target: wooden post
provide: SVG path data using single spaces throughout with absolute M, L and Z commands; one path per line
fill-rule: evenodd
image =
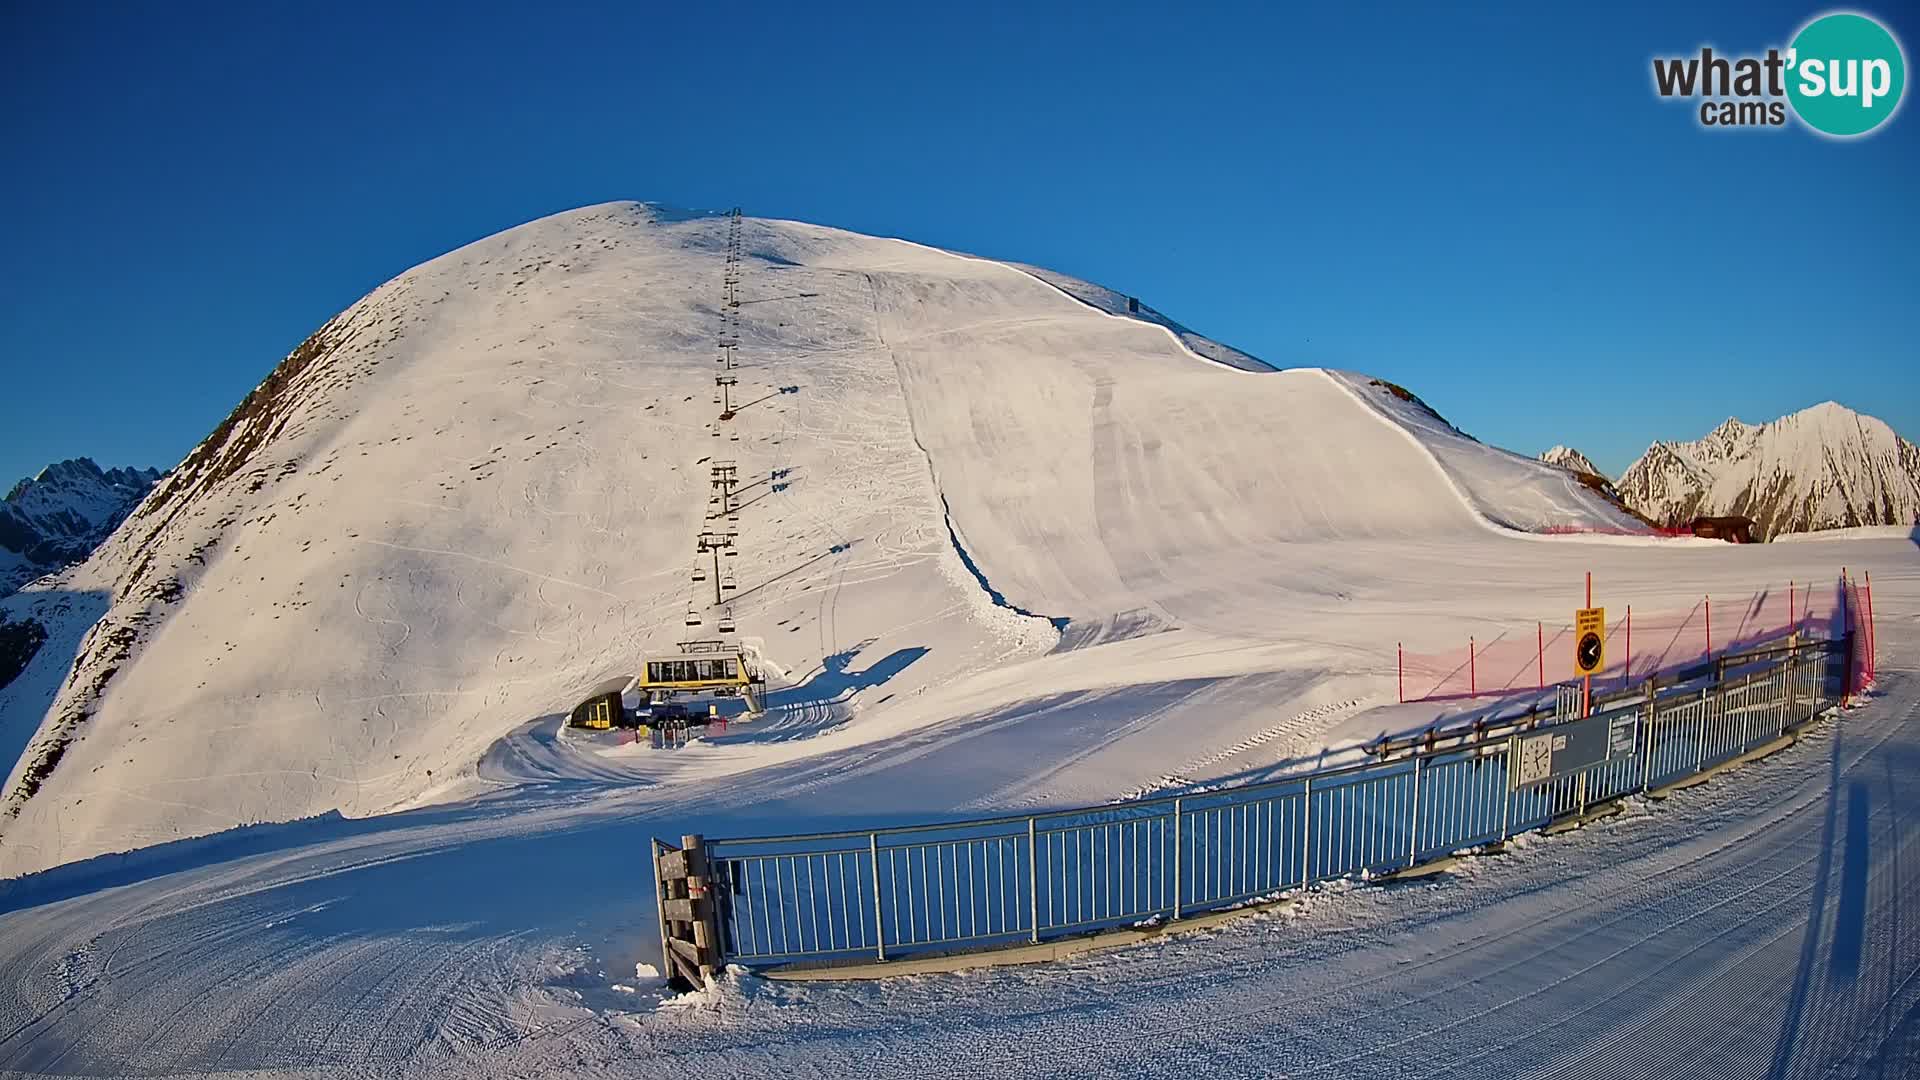
M 716 907 L 709 893 L 710 871 L 702 835 L 689 833 L 682 838 L 687 857 L 686 891 L 692 910 L 691 924 L 693 943 L 698 953 L 696 961 L 702 980 L 695 985 L 704 986 L 705 979 L 719 972 L 719 938 Z
M 674 954 L 670 944 L 669 924 L 666 915 L 666 901 L 668 897 L 668 890 L 662 870 L 661 859 L 663 843 L 655 837 L 649 839 L 655 889 L 657 914 L 662 960 L 661 972 L 664 977 L 672 979 L 675 974 Z
M 655 841 L 654 854 L 656 893 L 662 932 L 663 957 L 668 977 L 698 990 L 720 969 L 720 939 L 716 906 L 710 894 L 709 864 L 700 834 L 684 835 L 681 849 L 662 852 L 668 845 Z

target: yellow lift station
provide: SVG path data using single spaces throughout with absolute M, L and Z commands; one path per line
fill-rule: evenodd
M 632 688 L 647 693 L 657 702 L 681 693 L 744 697 L 749 713 L 761 713 L 764 679 L 749 663 L 742 649 L 737 644 L 716 640 L 679 642 L 677 653 L 648 656 L 644 659 L 643 672 Z

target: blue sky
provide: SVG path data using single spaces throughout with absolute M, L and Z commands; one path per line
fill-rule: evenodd
M 1880 415 L 1909 438 L 1920 436 L 1920 215 L 1913 192 L 1920 117 L 1910 103 L 1879 135 L 1845 144 L 1796 129 L 1717 133 L 1651 92 L 1650 57 L 1782 45 L 1819 6 L 1744 3 L 1458 13 L 1434 4 L 1285 11 L 1254 5 L 1170 12 L 1149 7 L 621 5 L 474 5 L 455 17 L 420 5 L 0 6 L 0 192 L 9 234 L 0 248 L 0 487 L 59 457 L 170 466 L 318 324 L 396 272 L 500 228 L 572 206 L 625 197 L 802 219 L 1050 266 L 1134 294 L 1197 329 L 1278 363 L 1353 367 L 1407 384 L 1471 434 L 1527 453 L 1570 441 L 1616 472 L 1654 438 L 1697 437 L 1731 414 L 1758 421 L 1829 398 Z M 1909 7 L 1880 9 L 1912 54 L 1920 32 Z

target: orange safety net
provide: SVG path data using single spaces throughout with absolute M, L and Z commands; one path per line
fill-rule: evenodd
M 1743 598 L 1702 596 L 1685 609 L 1611 612 L 1606 631 L 1605 666 L 1595 677 L 1595 690 L 1615 690 L 1707 661 L 1714 656 L 1751 649 L 1797 632 L 1806 637 L 1837 640 L 1856 628 L 1853 613 L 1866 611 L 1869 594 L 1844 581 L 1824 590 L 1806 583 L 1761 589 Z M 1574 677 L 1574 631 L 1570 623 L 1540 624 L 1504 629 L 1487 636 L 1469 635 L 1458 647 L 1434 652 L 1399 651 L 1400 698 L 1404 701 L 1428 701 L 1539 692 Z M 1872 664 L 1871 633 L 1865 639 L 1863 676 L 1870 682 Z

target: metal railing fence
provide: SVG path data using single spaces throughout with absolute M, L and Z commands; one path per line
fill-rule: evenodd
M 1649 688 L 1644 699 L 1595 715 L 1633 717 L 1632 751 L 1528 786 L 1512 783 L 1518 741 L 1551 725 L 1460 746 L 1258 784 L 1056 812 L 917 826 L 805 835 L 706 840 L 723 959 L 751 966 L 865 960 L 992 948 L 1219 910 L 1321 881 L 1389 872 L 1541 827 L 1607 801 L 1670 784 L 1803 727 L 1844 694 L 1853 651 L 1851 634 L 1837 642 L 1809 642 L 1745 670 L 1721 672 L 1702 684 Z

